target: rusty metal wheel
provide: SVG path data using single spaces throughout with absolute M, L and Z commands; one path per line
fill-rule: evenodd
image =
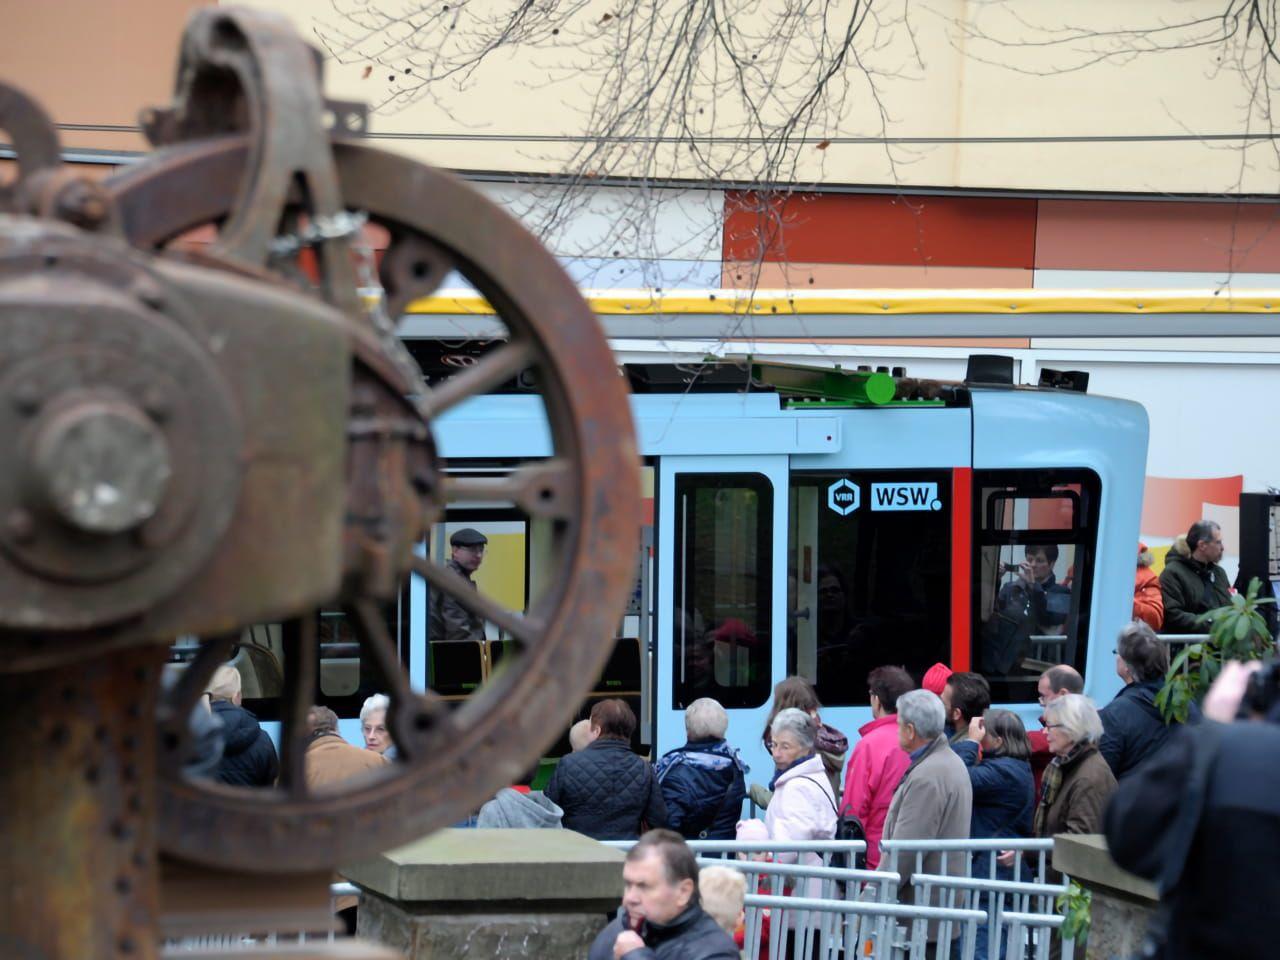
M 430 390 L 410 381 L 394 343 L 353 321 L 353 406 L 349 448 L 357 451 L 362 427 L 378 442 L 397 440 L 407 445 L 398 467 L 410 470 L 426 523 L 441 516 L 445 505 L 498 499 L 515 502 L 531 517 L 547 518 L 554 533 L 549 587 L 523 616 L 472 590 L 459 576 L 400 543 L 356 567 L 374 572 L 348 584 L 337 601 L 348 610 L 364 645 L 389 681 L 392 704 L 386 719 L 401 759 L 385 773 L 332 792 L 307 793 L 303 758 L 309 739 L 304 717 L 316 686 L 318 647 L 314 617 L 300 616 L 286 623 L 281 783 L 269 791 L 228 788 L 182 775 L 181 760 L 188 752 L 185 721 L 214 668 L 225 659 L 235 637 L 210 638 L 162 704 L 159 846 L 169 853 L 209 864 L 256 871 L 301 871 L 354 860 L 456 822 L 524 770 L 553 741 L 602 669 L 609 653 L 634 563 L 638 532 L 638 466 L 627 395 L 608 344 L 571 280 L 534 238 L 496 206 L 451 176 L 394 155 L 339 140 L 333 144 L 343 206 L 386 228 L 391 240 L 380 267 L 391 316 L 457 268 L 492 303 L 509 334 L 504 345 Z M 514 638 L 518 653 L 456 710 L 430 691 L 413 691 L 379 615 L 378 603 L 408 562 L 433 590 L 454 597 Z M 195 227 L 229 221 L 247 159 L 247 139 L 227 137 L 172 147 L 106 182 L 124 237 L 137 248 L 157 250 Z M 427 433 L 435 417 L 531 368 L 536 371 L 555 453 L 549 459 L 526 464 L 503 480 L 448 479 Z M 353 462 L 349 484 L 369 483 Z

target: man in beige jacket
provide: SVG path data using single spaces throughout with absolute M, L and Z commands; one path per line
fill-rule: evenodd
M 972 790 L 969 776 L 963 761 L 950 747 L 945 731 L 945 712 L 941 699 L 929 691 L 915 690 L 900 696 L 897 703 L 899 744 L 911 756 L 911 763 L 893 795 L 884 825 L 883 840 L 939 840 L 968 839 L 972 806 Z M 948 856 L 944 872 L 942 853 L 930 853 L 923 858 L 922 873 L 964 876 L 967 853 L 955 852 Z M 891 858 L 882 857 L 880 869 L 897 870 L 902 877 L 898 898 L 901 903 L 920 902 L 911 894 L 910 871 L 915 859 L 914 854 L 903 854 L 895 866 Z M 939 923 L 935 921 L 928 924 L 929 958 L 935 954 Z M 953 923 L 950 936 L 959 937 L 963 929 Z M 933 907 L 942 905 L 940 897 L 934 897 Z M 957 906 L 963 906 L 962 898 L 957 898 Z
M 346 742 L 338 733 L 338 718 L 330 708 L 314 705 L 308 713 L 308 721 L 313 737 L 307 748 L 304 760 L 305 781 L 309 791 L 317 791 L 372 771 L 385 769 L 389 763 L 381 754 L 356 747 Z

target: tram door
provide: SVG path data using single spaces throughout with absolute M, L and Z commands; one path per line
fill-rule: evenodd
M 684 743 L 683 711 L 700 697 L 712 697 L 725 707 L 730 717 L 728 737 L 754 771 L 752 777 L 768 779 L 772 765 L 760 742 L 773 685 L 786 675 L 779 639 L 785 636 L 785 554 L 788 457 L 768 456 L 664 457 L 659 460 L 657 535 L 656 671 L 655 710 L 658 755 Z

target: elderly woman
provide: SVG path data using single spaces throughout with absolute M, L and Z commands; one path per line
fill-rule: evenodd
M 771 841 L 808 841 L 834 838 L 837 824 L 836 802 L 822 759 L 817 752 L 818 723 L 806 712 L 796 708 L 786 708 L 777 713 L 770 726 L 771 750 L 776 770 L 770 786 L 774 794 L 766 812 L 765 823 Z M 795 862 L 798 855 L 794 853 L 777 853 L 777 862 Z M 805 854 L 805 862 L 816 867 L 822 864 L 818 854 Z M 821 884 L 814 879 L 809 885 L 809 896 L 819 896 Z
M 378 693 L 372 695 L 365 700 L 360 712 L 361 725 L 366 749 L 387 757 L 389 759 L 394 759 L 394 749 L 386 724 L 386 717 L 390 702 L 388 695 Z M 393 750 L 389 755 L 388 749 Z
M 1082 694 L 1068 694 L 1050 702 L 1045 708 L 1045 729 L 1053 759 L 1044 774 L 1040 801 L 1034 817 L 1034 834 L 1040 838 L 1065 833 L 1097 833 L 1101 831 L 1103 812 L 1117 781 L 1097 748 L 1104 731 L 1099 714 L 1090 700 Z
M 1097 746 L 1104 732 L 1097 709 L 1085 695 L 1066 694 L 1046 703 L 1043 724 L 1053 758 L 1043 775 L 1041 796 L 1034 816 L 1033 832 L 1036 837 L 1047 838 L 1059 834 L 1092 834 L 1101 832 L 1103 813 L 1117 782 Z M 998 858 L 1002 864 L 1013 864 L 1013 854 L 1007 853 Z M 1049 868 L 1049 882 L 1060 882 L 1060 875 Z
M 744 775 L 747 769 L 734 748 L 725 739 L 729 718 L 723 706 L 712 698 L 700 698 L 689 705 L 685 712 L 686 744 L 665 754 L 654 768 L 668 812 L 668 826 L 688 839 L 734 839 L 736 825 L 741 815 L 745 792 Z
M 813 685 L 805 677 L 793 676 L 780 681 L 774 688 L 772 708 L 762 734 L 762 741 L 766 750 L 772 753 L 772 722 L 781 710 L 792 708 L 800 709 L 815 720 L 817 732 L 815 751 L 821 758 L 834 795 L 838 796 L 841 784 L 840 780 L 848 747 L 847 737 L 837 729 L 823 722 L 819 714 L 821 705 Z M 756 783 L 750 785 L 749 794 L 758 807 L 766 808 L 770 801 L 770 790 L 763 785 Z

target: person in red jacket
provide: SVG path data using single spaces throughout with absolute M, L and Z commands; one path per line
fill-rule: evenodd
M 1158 575 L 1151 569 L 1154 559 L 1146 544 L 1139 542 L 1134 593 L 1133 617 L 1146 623 L 1154 630 L 1158 632 L 1162 627 L 1164 615 L 1164 604 Z
M 858 730 L 861 738 L 855 746 L 848 766 L 842 798 L 842 810 L 857 817 L 866 835 L 866 863 L 868 869 L 875 869 L 880 861 L 879 845 L 887 812 L 895 790 L 910 765 L 910 756 L 899 746 L 896 713 L 898 697 L 915 687 L 910 675 L 901 667 L 884 666 L 873 669 L 868 678 L 873 719 Z
M 1048 669 L 1040 676 L 1037 687 L 1039 702 L 1042 708 L 1052 701 L 1068 693 L 1081 693 L 1083 689 L 1083 679 L 1075 668 L 1065 664 L 1061 664 Z M 1054 757 L 1049 748 L 1047 732 L 1043 729 L 1026 732 L 1032 750 L 1031 763 L 1034 781 L 1035 797 L 1039 800 L 1042 774 Z

